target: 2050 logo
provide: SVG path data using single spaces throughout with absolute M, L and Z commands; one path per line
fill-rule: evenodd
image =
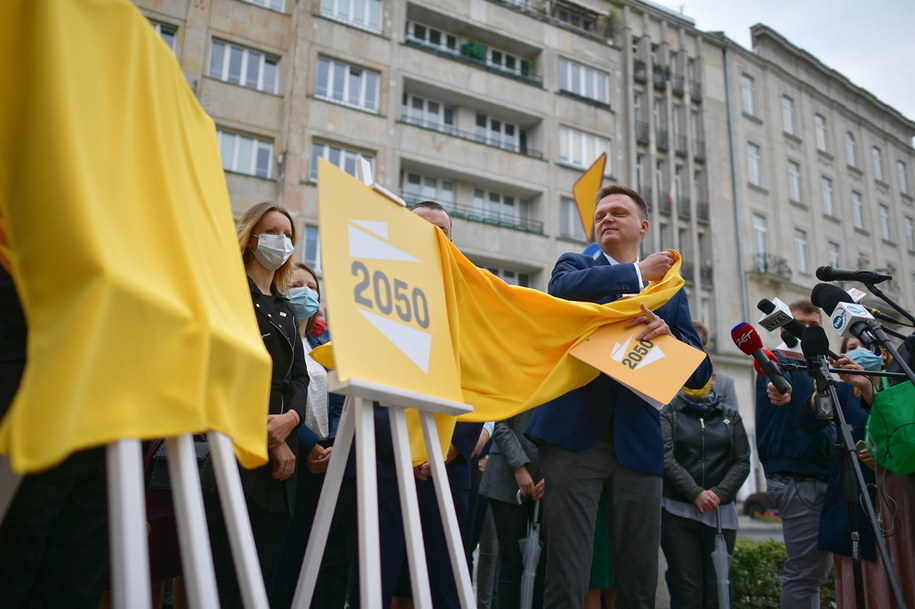
M 647 340 L 639 340 L 630 348 L 631 339 L 627 339 L 625 343 L 621 344 L 617 343 L 611 353 L 611 358 L 632 370 L 641 368 L 666 356 L 661 349 L 656 346 L 654 342 Z

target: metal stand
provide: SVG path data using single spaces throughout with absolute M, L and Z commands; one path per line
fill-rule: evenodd
M 349 396 L 340 421 L 333 451 L 326 474 L 292 607 L 304 609 L 310 606 L 324 549 L 354 436 L 358 438 L 357 461 L 357 479 L 360 591 L 363 604 L 374 607 L 381 597 L 380 549 L 378 531 L 377 481 L 375 465 L 373 400 L 389 408 L 408 557 L 415 606 L 419 609 L 431 609 L 431 596 L 428 578 L 404 409 L 415 408 L 421 411 L 423 429 L 439 507 L 463 609 L 471 609 L 475 606 L 470 579 L 435 425 L 433 412 L 455 416 L 470 411 L 471 406 L 353 379 L 340 383 L 332 371 L 328 376 L 328 391 Z
M 113 607 L 127 607 L 141 609 L 149 609 L 151 605 L 143 466 L 140 439 L 123 439 L 106 446 L 106 460 L 108 475 L 107 487 L 110 537 L 111 599 Z

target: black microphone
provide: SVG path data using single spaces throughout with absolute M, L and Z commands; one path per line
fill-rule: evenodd
M 823 328 L 818 326 L 805 327 L 801 341 L 801 347 L 807 362 L 808 371 L 813 371 L 816 377 L 818 392 L 816 402 L 816 414 L 818 419 L 831 419 L 833 415 L 831 399 L 829 395 L 824 393 L 825 387 L 829 382 L 830 378 L 825 356 L 830 353 L 829 346 L 829 341 Z
M 778 363 L 770 359 L 764 351 L 762 341 L 759 335 L 751 325 L 745 322 L 741 322 L 731 330 L 732 339 L 741 351 L 752 356 L 779 393 L 784 394 L 791 390 L 791 386 L 784 377 L 784 373 Z
M 790 349 L 796 346 L 802 337 L 806 326 L 791 316 L 791 319 L 782 325 L 783 331 L 781 335 L 782 339 Z M 768 315 L 774 312 L 776 308 L 776 304 L 767 299 L 763 298 L 758 302 L 757 307 L 759 310 Z M 828 355 L 836 360 L 840 355 L 828 350 Z M 794 338 L 793 344 L 785 339 L 786 333 Z M 819 284 L 823 286 L 829 284 Z M 815 301 L 811 301 L 818 306 Z
M 839 287 L 825 283 L 815 285 L 811 293 L 811 302 L 825 311 L 831 317 L 831 325 L 842 337 L 853 336 L 859 339 L 862 343 L 876 354 L 881 353 L 880 347 L 871 332 L 877 329 L 876 323 L 865 307 L 855 303 L 851 296 Z
M 874 284 L 893 279 L 892 276 L 868 270 L 854 270 L 835 268 L 828 266 L 821 266 L 816 271 L 816 277 L 823 281 L 858 281 L 867 284 Z
M 798 346 L 799 341 L 790 331 L 784 330 L 780 333 L 780 337 L 785 344 L 788 348 L 793 349 Z

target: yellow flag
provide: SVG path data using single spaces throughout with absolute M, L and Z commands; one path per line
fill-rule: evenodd
M 7 256 L 29 327 L 26 370 L 14 402 L 0 425 L 0 453 L 10 453 L 14 470 L 25 473 L 50 467 L 74 451 L 124 438 L 148 438 L 215 429 L 232 437 L 240 463 L 250 468 L 266 461 L 266 425 L 271 363 L 260 339 L 240 257 L 213 124 L 197 102 L 171 52 L 136 8 L 125 0 L 5 0 L 0 3 L 0 86 L 0 219 L 8 238 Z
M 603 152 L 580 177 L 575 183 L 572 190 L 585 236 L 587 241 L 591 241 L 594 225 L 594 211 L 596 207 L 596 196 L 600 189 L 603 178 L 607 155 Z

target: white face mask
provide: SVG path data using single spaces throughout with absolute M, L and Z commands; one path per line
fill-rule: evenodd
M 294 252 L 294 247 L 290 238 L 285 235 L 260 234 L 256 236 L 258 240 L 257 246 L 253 253 L 255 257 L 262 266 L 268 270 L 274 271 L 283 265 Z

